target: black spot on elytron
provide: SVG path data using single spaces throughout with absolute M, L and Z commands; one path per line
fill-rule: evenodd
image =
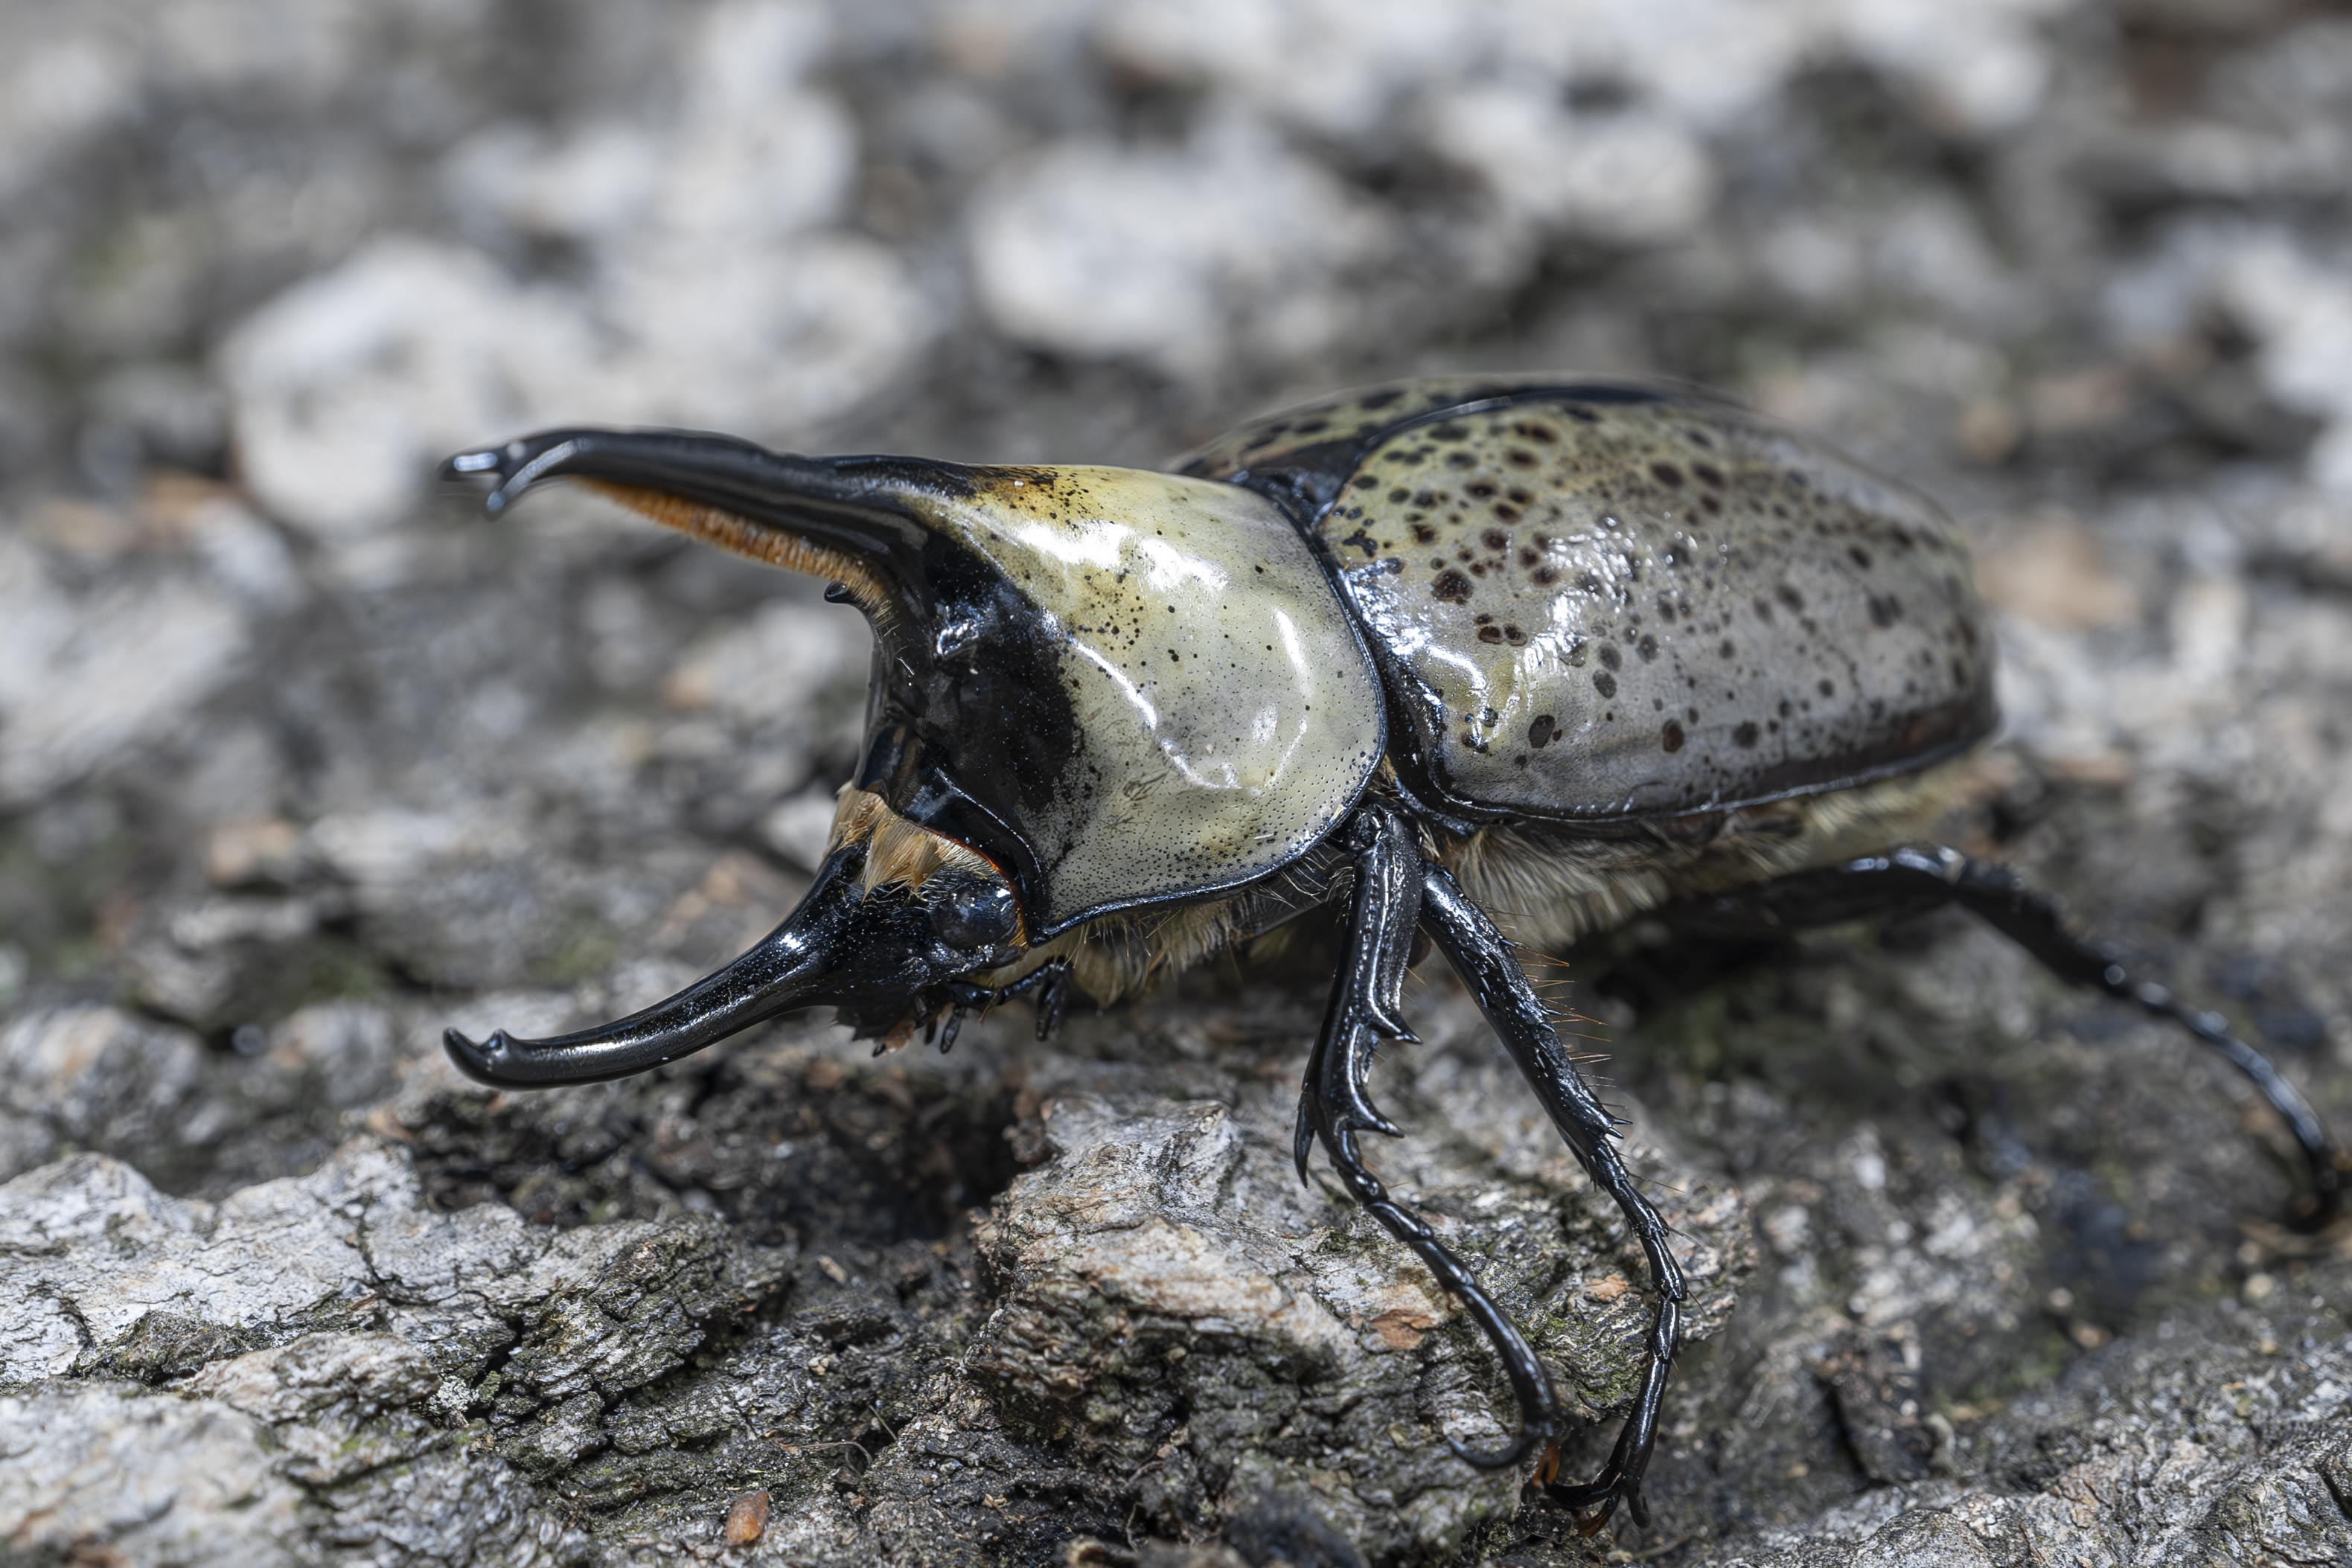
M 1474 618 L 1474 624 L 1483 626 L 1491 623 L 1494 620 L 1494 616 L 1489 613 L 1480 613 Z
M 1521 629 L 1513 624 L 1506 624 L 1503 630 L 1505 640 L 1514 646 L 1524 645 L 1527 641 L 1526 635 Z
M 1803 596 L 1792 586 L 1784 582 L 1776 587 L 1775 595 L 1781 603 L 1791 611 L 1801 612 L 1806 607 Z
M 1506 502 L 1497 501 L 1492 507 L 1493 514 L 1505 522 L 1516 521 L 1519 515 L 1518 509 Z
M 1367 411 L 1376 411 L 1387 406 L 1403 394 L 1402 389 L 1393 389 L 1370 394 L 1360 400 L 1358 407 Z
M 1484 479 L 1473 482 L 1466 486 L 1467 494 L 1481 500 L 1497 495 L 1499 486 L 1491 482 Z
M 1507 498 L 1517 506 L 1524 507 L 1531 504 L 1534 498 L 1532 493 L 1522 487 L 1515 486 L 1506 492 Z
M 1171 662 L 1181 664 L 1181 656 L 1178 651 L 1172 648 L 1168 651 Z
M 1848 546 L 1847 555 L 1858 569 L 1867 570 L 1873 566 L 1873 559 L 1867 550 L 1859 546 Z
M 1415 523 L 1411 526 L 1411 534 L 1416 543 L 1426 545 L 1435 540 L 1438 536 L 1434 528 L 1422 523 Z
M 1506 461 L 1516 467 L 1531 468 L 1537 465 L 1538 459 L 1535 454 L 1523 448 L 1514 448 L 1506 453 Z
M 1701 507 L 1707 514 L 1719 516 L 1723 509 L 1722 503 L 1715 494 L 1707 493 L 1701 497 Z
M 1514 433 L 1528 439 L 1546 444 L 1555 443 L 1559 440 L 1558 433 L 1549 425 L 1531 421 L 1521 421 L 1512 426 Z
M 1614 643 L 1603 642 L 1600 647 L 1598 656 L 1601 664 L 1609 670 L 1615 671 L 1622 668 L 1622 654 Z
M 1387 497 L 1390 504 L 1400 505 L 1410 499 L 1410 492 L 1402 486 L 1391 489 Z
M 1558 727 L 1553 715 L 1538 715 L 1531 723 L 1528 732 L 1528 743 L 1533 748 L 1540 749 L 1551 741 Z
M 1729 639 L 1726 639 L 1720 643 L 1717 651 L 1720 657 L 1726 660 L 1729 660 L 1735 657 L 1735 645 Z
M 1461 441 L 1466 438 L 1470 433 L 1465 426 L 1456 422 L 1449 422 L 1435 427 L 1428 433 L 1431 438 L 1437 441 L 1449 443 Z
M 1679 722 L 1670 719 L 1663 727 L 1661 733 L 1662 748 L 1668 753 L 1679 751 L 1685 744 L 1685 735 L 1683 727 Z
M 1518 564 L 1524 568 L 1532 568 L 1542 559 L 1536 550 L 1523 547 L 1518 552 Z
M 1833 680 L 1823 678 L 1817 682 L 1817 691 L 1824 698 L 1833 697 L 1835 694 L 1835 685 Z
M 1892 595 L 1870 596 L 1868 602 L 1869 612 L 1874 625 L 1880 629 L 1889 628 L 1901 619 L 1902 611 L 1899 600 Z
M 1617 691 L 1617 684 L 1613 675 L 1605 670 L 1594 672 L 1592 679 L 1595 689 L 1605 698 L 1613 698 Z
M 1548 587 L 1557 583 L 1559 575 L 1556 569 L 1547 565 L 1536 569 L 1531 575 L 1534 581 L 1538 585 Z
M 1477 640 L 1484 643 L 1500 643 L 1503 640 L 1503 634 L 1500 629 L 1491 624 L 1478 628 Z
M 1445 463 L 1448 467 L 1458 469 L 1465 469 L 1475 466 L 1477 460 L 1472 453 L 1457 451 L 1448 455 Z
M 1459 571 L 1447 570 L 1439 574 L 1433 581 L 1432 591 L 1434 597 L 1444 602 L 1465 603 L 1470 600 L 1473 591 L 1471 581 Z
M 1659 461 L 1650 464 L 1649 473 L 1662 484 L 1673 488 L 1680 488 L 1685 482 L 1685 476 L 1681 469 L 1671 463 Z M 1675 749 L 1674 746 L 1667 749 Z
M 1741 723 L 1733 732 L 1734 743 L 1744 749 L 1752 749 L 1758 743 L 1759 737 L 1759 727 L 1753 721 Z
M 1481 535 L 1482 541 L 1490 550 L 1502 551 L 1508 549 L 1510 542 L 1508 534 L 1498 528 L 1489 528 Z
M 1658 656 L 1659 647 L 1654 635 L 1644 633 L 1636 646 L 1636 652 L 1645 663 L 1654 663 Z
M 1375 486 L 1378 482 L 1375 476 L 1368 474 L 1358 476 L 1352 482 L 1352 487 L 1360 490 L 1367 490 Z
M 1723 489 L 1727 482 L 1721 471 L 1711 465 L 1702 462 L 1692 464 L 1691 472 L 1702 485 L 1713 489 Z

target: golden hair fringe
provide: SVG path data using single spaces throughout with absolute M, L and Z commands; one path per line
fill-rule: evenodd
M 1442 858 L 1472 900 L 1489 910 L 1512 940 L 1533 950 L 1556 949 L 1679 898 L 1715 893 L 1848 860 L 1922 835 L 1958 802 L 1969 764 L 1963 759 L 1914 775 L 1727 812 L 1714 820 L 1704 841 L 1681 842 L 1657 835 L 1623 839 L 1593 839 L 1557 824 L 1515 823 L 1486 828 L 1453 846 Z M 1135 995 L 1162 975 L 1183 969 L 1262 931 L 1255 915 L 1269 903 L 1286 908 L 1280 883 L 1298 873 L 1295 867 L 1256 890 L 1195 904 L 1104 917 L 1030 953 L 996 985 L 1056 955 L 1069 956 L 1076 982 L 1100 1003 Z
M 824 580 L 840 582 L 879 632 L 887 627 L 895 612 L 895 602 L 878 574 L 865 562 L 844 552 L 770 526 L 756 524 L 731 513 L 648 488 L 591 479 L 579 482 L 657 523 L 741 556 Z

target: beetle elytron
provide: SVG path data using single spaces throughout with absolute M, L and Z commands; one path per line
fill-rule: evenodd
M 805 901 L 751 951 L 667 1000 L 604 1027 L 550 1040 L 446 1039 L 457 1063 L 488 1083 L 529 1087 L 614 1077 L 665 1063 L 785 1010 L 822 1004 L 886 1044 L 1017 994 L 1035 995 L 1043 1034 L 1072 983 L 1104 999 L 1318 905 L 1346 899 L 1346 953 L 1306 1073 L 1294 1148 L 1301 1176 L 1318 1142 L 1349 1191 L 1458 1298 L 1503 1358 L 1520 1409 L 1517 1437 L 1470 1463 L 1517 1467 L 1545 1449 L 1539 1480 L 1596 1529 L 1622 1499 L 1637 1517 L 1685 1290 L 1663 1225 L 1620 1161 L 1613 1130 L 1485 905 L 1512 911 L 1519 940 L 1549 945 L 1669 904 L 1704 921 L 1791 925 L 1947 902 L 1977 913 L 2059 974 L 2183 1023 L 2250 1075 L 2297 1138 L 2308 1172 L 2305 1222 L 2333 1218 L 2347 1164 L 2306 1103 L 2257 1052 L 2062 928 L 2052 901 L 1950 848 L 1905 849 L 1940 812 L 1939 768 L 1993 729 L 1993 644 L 1961 545 L 1931 503 L 1734 405 L 1681 388 L 1559 376 L 1418 381 L 1350 393 L 1244 425 L 1167 474 L 1096 467 L 975 467 L 896 457 L 805 458 L 705 434 L 562 429 L 451 459 L 447 473 L 494 476 L 493 512 L 542 480 L 565 476 L 721 548 L 824 578 L 866 615 L 877 641 L 863 754 Z M 1543 1363 L 1466 1270 L 1363 1166 L 1359 1132 L 1397 1133 L 1364 1089 L 1376 1043 L 1410 1040 L 1400 993 L 1417 928 L 1454 965 L 1592 1180 L 1616 1202 L 1645 1251 L 1656 1302 L 1646 1379 L 1605 1469 L 1584 1485 L 1554 1480 L 1559 1406 Z

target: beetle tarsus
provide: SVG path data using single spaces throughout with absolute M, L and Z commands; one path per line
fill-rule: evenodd
M 960 1003 L 950 1008 L 938 1042 L 938 1052 L 943 1056 L 951 1051 L 969 1011 Z

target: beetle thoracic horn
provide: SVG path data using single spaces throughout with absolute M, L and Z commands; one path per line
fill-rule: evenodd
M 816 458 L 777 453 L 733 437 L 680 431 L 572 428 L 543 432 L 498 446 L 458 454 L 441 466 L 445 479 L 488 476 L 496 482 L 485 504 L 495 514 L 542 481 L 561 477 L 582 482 L 655 520 L 735 552 L 809 575 L 843 582 L 880 629 L 920 607 L 899 602 L 914 579 L 927 528 L 907 504 L 917 497 L 961 497 L 971 489 L 969 472 L 956 465 L 892 456 Z
M 479 1044 L 454 1029 L 444 1031 L 451 1059 L 469 1076 L 499 1088 L 539 1087 L 614 1079 L 673 1061 L 762 1020 L 802 1008 L 842 1002 L 862 988 L 856 970 L 862 946 L 859 917 L 866 911 L 858 877 L 863 848 L 855 845 L 830 856 L 805 899 L 774 931 L 740 956 L 675 995 L 626 1018 L 578 1033 L 543 1040 L 517 1040 L 499 1030 Z

